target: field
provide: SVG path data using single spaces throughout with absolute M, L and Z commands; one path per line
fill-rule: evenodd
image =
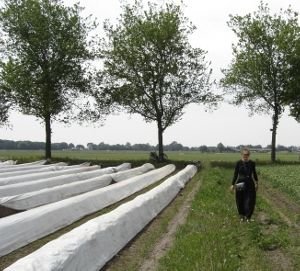
M 262 175 L 271 182 L 272 182 L 272 186 L 290 195 L 293 199 L 299 203 L 300 203 L 300 166 L 298 165 L 288 165 L 284 166 L 266 166 L 261 168 L 260 170 Z
M 222 153 L 218 154 L 194 152 L 167 152 L 169 159 L 173 161 L 201 161 L 204 166 L 174 201 L 135 238 L 102 269 L 107 271 L 136 270 L 193 270 L 197 271 L 204 270 L 300 270 L 300 245 L 299 241 L 300 211 L 299 198 L 300 177 L 299 154 L 291 153 L 279 153 L 277 158 L 287 164 L 269 165 L 270 153 L 253 153 L 250 158 L 258 162 L 257 168 L 260 182 L 254 220 L 250 223 L 240 223 L 237 216 L 234 198 L 234 194 L 229 191 L 233 170 L 234 162 L 239 159 L 239 153 Z M 53 157 L 58 160 L 63 159 L 97 161 L 130 161 L 138 163 L 142 163 L 148 159 L 149 152 L 110 152 L 88 151 L 53 151 Z M 69 230 L 67 228 L 22 249 L 9 257 L 3 257 L 4 266 Z M 34 160 L 42 158 L 43 151 L 0 151 L 0 159 Z M 73 227 L 101 214 L 108 212 L 117 206 L 113 206 L 87 217 L 82 221 L 74 223 Z M 225 164 L 226 168 L 219 166 L 212 167 L 210 161 L 220 161 L 220 165 Z M 119 203 L 118 205 L 135 197 L 134 196 Z
M 125 160 L 135 161 L 142 160 L 149 160 L 149 152 L 141 151 L 86 151 L 88 150 L 81 151 L 75 150 L 73 151 L 52 151 L 52 157 L 56 159 L 67 158 L 71 159 L 86 160 L 91 160 L 89 161 L 98 160 L 102 161 L 111 160 L 118 160 L 116 161 Z M 183 152 L 176 151 L 172 152 L 165 152 L 170 160 L 181 161 L 235 161 L 239 159 L 239 153 L 203 153 L 195 151 Z M 42 159 L 44 151 L 40 150 L 36 151 L 18 150 L 0 150 L 0 160 L 11 159 L 33 160 Z M 300 161 L 300 154 L 296 153 L 279 152 L 277 155 L 278 160 L 287 161 Z M 270 160 L 270 153 L 254 153 L 251 156 L 251 160 L 266 161 Z

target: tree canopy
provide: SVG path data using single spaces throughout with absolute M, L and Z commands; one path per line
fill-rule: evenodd
M 289 81 L 288 88 L 288 92 L 286 96 L 285 102 L 290 108 L 290 113 L 299 123 L 300 121 L 300 38 L 298 35 L 298 39 L 295 54 L 292 54 L 290 60 L 290 72 L 291 80 Z
M 87 90 L 89 81 L 86 62 L 93 58 L 92 44 L 87 41 L 88 34 L 95 26 L 94 22 L 80 16 L 81 8 L 77 5 L 70 7 L 64 6 L 61 0 L 5 0 L 0 13 L 0 22 L 2 29 L 2 33 L 5 37 L 5 57 L 0 76 L 1 90 L 9 94 L 13 102 L 22 113 L 35 116 L 45 122 L 46 134 L 46 157 L 51 159 L 51 122 L 55 120 L 68 121 L 67 117 L 72 111 L 75 99 Z
M 9 100 L 3 91 L 0 88 L 0 126 L 1 126 L 7 123 L 8 121 L 10 107 L 10 103 Z
M 282 11 L 278 14 L 271 15 L 268 5 L 261 2 L 257 11 L 252 14 L 248 14 L 244 16 L 230 16 L 229 26 L 236 35 L 238 39 L 237 43 L 233 45 L 233 59 L 228 69 L 223 71 L 225 76 L 221 82 L 227 91 L 233 95 L 233 102 L 236 104 L 244 104 L 249 108 L 251 113 L 272 113 L 272 147 L 271 158 L 274 162 L 276 158 L 275 148 L 276 144 L 276 136 L 279 119 L 283 112 L 288 91 L 288 85 L 291 79 L 290 70 L 290 60 L 291 56 L 295 55 L 297 41 L 300 35 L 298 21 L 298 14 L 290 9 Z M 247 133 L 247 124 L 242 127 Z
M 107 22 L 104 27 L 107 38 L 103 41 L 101 53 L 104 60 L 104 67 L 99 73 L 98 81 L 99 87 L 94 96 L 101 104 L 112 103 L 119 105 L 129 113 L 137 113 L 144 117 L 145 121 L 149 122 L 156 121 L 158 129 L 159 157 L 163 161 L 163 133 L 165 129 L 180 120 L 184 112 L 184 108 L 191 103 L 199 103 L 210 104 L 216 102 L 216 96 L 212 94 L 211 89 L 209 64 L 205 59 L 206 52 L 198 48 L 193 48 L 189 42 L 188 37 L 196 28 L 185 18 L 179 6 L 168 4 L 164 6 L 159 6 L 149 3 L 147 8 L 143 7 L 137 0 L 133 6 L 126 5 L 117 24 L 113 26 Z

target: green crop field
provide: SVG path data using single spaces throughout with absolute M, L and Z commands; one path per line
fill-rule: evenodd
M 264 166 L 259 169 L 262 175 L 273 184 L 271 185 L 287 193 L 300 203 L 300 166 L 298 165 L 287 165 L 283 166 Z

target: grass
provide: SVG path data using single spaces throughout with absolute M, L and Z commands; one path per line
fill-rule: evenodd
M 260 171 L 265 178 L 269 180 L 273 187 L 277 188 L 281 191 L 285 192 L 286 193 L 292 198 L 299 203 L 300 203 L 300 169 L 299 165 L 287 165 L 283 166 L 271 166 L 261 167 Z
M 197 194 L 192 205 L 187 223 L 181 227 L 177 234 L 174 246 L 164 258 L 160 262 L 160 266 L 158 270 L 240 270 L 242 266 L 247 271 L 247 266 L 251 266 L 255 270 L 267 270 L 267 263 L 261 260 L 260 255 L 260 251 L 252 241 L 252 237 L 253 225 L 241 224 L 237 217 L 234 202 L 234 196 L 228 191 L 230 175 L 227 169 L 225 176 L 223 169 L 217 168 L 204 171 L 203 182 L 200 193 Z
M 73 159 L 95 161 L 104 161 L 113 160 L 117 161 L 124 160 L 149 160 L 149 152 L 141 151 L 91 151 L 85 150 L 83 151 L 52 151 L 53 158 L 58 159 Z M 166 152 L 170 160 L 179 161 L 226 161 L 233 162 L 239 159 L 239 153 L 203 153 L 196 151 L 183 152 L 177 151 L 173 152 Z M 40 150 L 35 151 L 19 150 L 0 150 L 0 160 L 12 159 L 17 160 L 34 160 L 43 159 L 44 155 L 44 151 Z M 287 161 L 299 161 L 299 154 L 296 153 L 280 152 L 277 155 L 278 160 Z M 251 159 L 259 161 L 270 161 L 270 153 L 252 153 Z
M 258 197 L 258 200 L 256 213 L 265 212 L 270 216 L 270 221 L 276 224 L 276 230 L 267 230 L 268 225 L 264 225 L 257 222 L 248 223 L 240 223 L 237 217 L 234 196 L 228 191 L 232 170 L 215 168 L 203 171 L 203 184 L 200 191 L 195 198 L 186 224 L 181 227 L 177 234 L 175 243 L 172 248 L 160 261 L 159 271 L 173 270 L 196 270 L 194 271 L 206 270 L 273 270 L 274 267 L 268 257 L 263 256 L 266 252 L 280 248 L 284 250 L 292 247 L 295 248 L 294 239 L 289 234 L 289 230 L 287 226 L 281 222 L 278 216 L 272 209 L 262 198 Z M 299 266 L 296 257 L 293 260 L 295 266 Z M 253 218 L 257 219 L 255 214 Z

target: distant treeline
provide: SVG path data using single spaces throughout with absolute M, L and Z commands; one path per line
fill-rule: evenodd
M 115 144 L 111 145 L 103 142 L 99 143 L 100 144 L 89 143 L 85 146 L 80 144 L 76 145 L 72 143 L 60 142 L 62 143 L 51 143 L 52 150 L 91 150 L 132 151 L 154 151 L 158 149 L 158 146 L 153 146 L 148 143 L 144 144 L 133 144 L 129 143 L 123 144 Z M 164 145 L 164 151 L 189 151 L 212 152 L 238 152 L 245 145 L 231 146 L 225 146 L 221 143 L 217 144 L 217 146 L 210 146 L 202 145 L 198 147 L 188 147 L 174 141 L 168 145 Z M 44 142 L 21 141 L 3 140 L 0 139 L 0 149 L 11 150 L 44 150 L 45 146 Z M 270 151 L 271 147 L 270 145 L 263 147 L 260 145 L 252 145 L 248 144 L 247 147 L 254 151 L 263 152 Z M 288 146 L 278 145 L 277 148 L 278 151 L 299 151 L 300 147 L 294 146 Z

